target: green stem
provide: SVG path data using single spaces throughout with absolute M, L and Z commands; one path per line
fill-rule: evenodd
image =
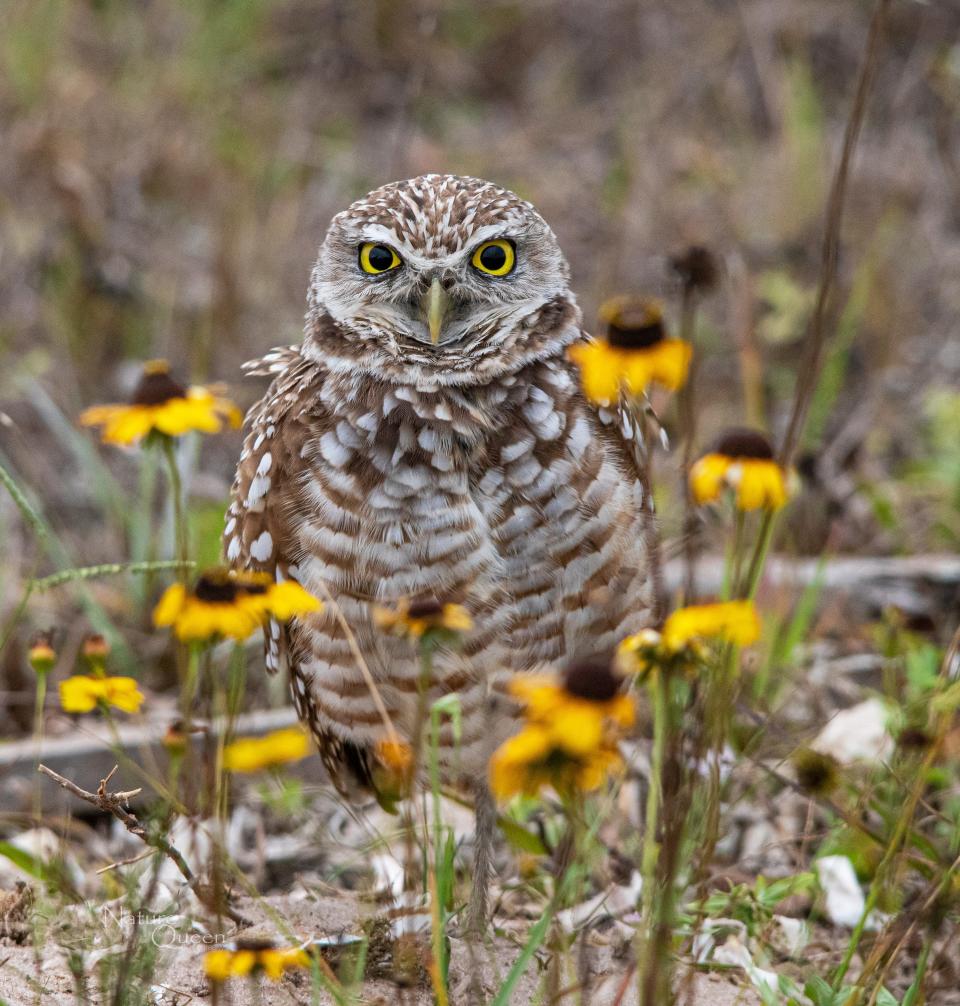
M 917 807 L 929 776 L 939 745 L 933 745 L 928 753 L 915 777 L 914 785 L 909 793 L 904 809 L 898 818 L 893 832 L 875 872 L 874 877 L 866 898 L 864 910 L 853 931 L 842 960 L 832 976 L 832 986 L 835 992 L 839 990 L 857 950 L 868 920 L 876 906 L 888 871 L 904 840 L 908 837 Z
M 39 771 L 45 727 L 44 713 L 47 690 L 47 672 L 37 674 L 37 682 L 35 700 L 33 735 L 36 748 L 36 755 L 34 769 L 35 786 L 34 795 L 34 820 L 39 823 L 41 819 L 42 809 L 42 798 L 41 779 Z
M 172 437 L 164 436 L 162 440 L 163 451 L 167 462 L 171 497 L 173 502 L 174 528 L 176 547 L 176 557 L 182 565 L 179 577 L 182 581 L 186 579 L 186 570 L 189 558 L 189 541 L 183 494 L 183 485 L 176 457 L 175 443 Z
M 721 592 L 721 601 L 727 601 L 736 593 L 737 583 L 741 562 L 740 557 L 743 550 L 744 526 L 744 512 L 735 508 L 734 515 L 734 535 L 732 543 L 725 557 L 723 580 Z
M 646 805 L 641 869 L 643 881 L 642 902 L 643 906 L 641 934 L 643 943 L 643 954 L 638 972 L 639 985 L 638 990 L 643 1006 L 654 1006 L 654 1003 L 644 1003 L 643 997 L 649 974 L 656 965 L 650 958 L 655 930 L 654 914 L 657 901 L 657 866 L 660 850 L 657 838 L 657 831 L 662 795 L 662 785 L 669 717 L 668 692 L 669 682 L 665 680 L 663 671 L 659 669 L 650 674 L 649 683 L 653 700 L 653 742 L 651 751 L 650 774 Z
M 755 598 L 765 566 L 773 538 L 776 521 L 776 511 L 766 510 L 764 514 L 759 534 L 749 569 L 745 586 L 744 597 L 750 601 Z
M 902 1006 L 914 1006 L 921 992 L 926 969 L 934 938 L 933 933 L 928 933 L 924 941 L 915 965 L 915 977 L 902 1001 Z

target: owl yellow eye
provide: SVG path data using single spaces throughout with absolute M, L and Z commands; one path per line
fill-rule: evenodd
M 387 272 L 400 266 L 402 261 L 397 253 L 387 245 L 370 242 L 366 242 L 360 247 L 359 260 L 361 269 L 368 274 L 379 274 Z
M 491 276 L 505 276 L 514 269 L 516 258 L 514 247 L 511 242 L 501 239 L 483 243 L 477 248 L 471 259 L 471 264 L 480 271 Z

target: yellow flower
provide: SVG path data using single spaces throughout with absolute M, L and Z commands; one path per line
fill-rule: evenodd
M 568 350 L 568 355 L 579 368 L 584 394 L 595 404 L 605 406 L 617 401 L 621 394 L 632 396 L 642 394 L 653 381 L 675 392 L 685 383 L 692 353 L 691 344 L 667 336 L 659 303 L 633 297 L 619 297 L 605 303 L 600 310 L 601 318 L 606 324 L 606 338 L 575 345 Z
M 651 628 L 645 628 L 639 632 L 622 640 L 617 649 L 615 659 L 616 664 L 621 673 L 637 675 L 642 678 L 653 671 L 664 662 L 661 633 Z
M 310 967 L 309 957 L 304 950 L 297 948 L 277 948 L 265 941 L 238 940 L 236 949 L 225 948 L 208 951 L 204 957 L 204 970 L 207 977 L 216 982 L 223 982 L 230 978 L 262 973 L 272 980 L 278 981 L 288 969 Z
M 439 632 L 449 634 L 468 632 L 473 626 L 472 620 L 466 608 L 459 604 L 443 603 L 432 598 L 411 600 L 402 599 L 395 609 L 377 607 L 373 608 L 373 620 L 378 627 L 395 635 L 418 639 L 429 633 Z
M 322 603 L 293 581 L 277 583 L 266 573 L 214 569 L 203 572 L 191 592 L 181 584 L 173 584 L 162 596 L 153 613 L 154 622 L 158 627 L 173 626 L 176 634 L 181 640 L 207 640 L 221 636 L 242 640 L 249 636 L 271 616 L 284 623 L 294 616 L 321 610 Z
M 696 641 L 711 638 L 718 638 L 739 646 L 752 645 L 760 636 L 760 620 L 753 603 L 749 601 L 733 601 L 684 607 L 672 613 L 665 622 L 662 635 L 664 648 L 675 652 Z
M 622 768 L 622 759 L 614 744 L 605 744 L 588 751 L 571 751 L 553 730 L 532 722 L 501 745 L 494 753 L 490 762 L 489 771 L 491 790 L 497 799 L 506 800 L 517 794 L 534 795 L 543 787 L 549 785 L 561 793 L 588 792 L 601 787 L 606 779 Z
M 632 700 L 620 691 L 623 680 L 608 663 L 581 663 L 574 665 L 559 679 L 549 674 L 520 675 L 511 682 L 509 690 L 524 706 L 525 727 L 495 752 L 490 764 L 490 777 L 492 790 L 501 800 L 520 792 L 532 794 L 544 785 L 551 785 L 560 792 L 589 791 L 597 788 L 623 764 L 615 745 L 620 735 L 634 723 L 635 709 Z
M 128 677 L 97 677 L 86 675 L 77 675 L 66 679 L 59 684 L 61 707 L 68 713 L 83 713 L 90 712 L 100 704 L 113 706 L 125 712 L 134 713 L 138 712 L 145 698 L 138 688 L 135 679 Z
M 787 474 L 775 460 L 769 440 L 761 433 L 746 429 L 735 429 L 724 434 L 713 449 L 695 462 L 690 471 L 690 486 L 693 497 L 698 504 L 716 501 L 726 489 L 734 490 L 737 509 L 745 511 L 760 509 L 777 510 L 785 504 L 789 496 Z
M 311 753 L 311 746 L 307 735 L 299 726 L 277 730 L 258 738 L 242 738 L 224 746 L 224 767 L 229 771 L 248 773 L 303 759 Z
M 129 403 L 94 406 L 81 413 L 80 421 L 83 425 L 103 427 L 102 439 L 104 443 L 131 445 L 154 432 L 172 437 L 179 437 L 189 432 L 218 433 L 225 422 L 235 428 L 240 426 L 243 416 L 234 404 L 219 394 L 217 388 L 198 386 L 185 388 L 171 378 L 167 361 L 155 360 L 144 364 L 143 374 Z

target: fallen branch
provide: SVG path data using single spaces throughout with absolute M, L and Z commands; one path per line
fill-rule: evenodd
M 162 836 L 149 834 L 134 814 L 125 807 L 129 800 L 141 792 L 141 788 L 128 791 L 109 792 L 106 785 L 119 768 L 115 766 L 100 782 L 96 793 L 83 789 L 70 780 L 40 763 L 38 771 L 52 779 L 63 788 L 85 802 L 117 818 L 130 833 L 141 839 L 144 843 L 160 852 L 172 861 L 191 889 L 205 907 L 213 911 L 217 911 L 215 900 L 191 869 L 180 851 Z M 223 911 L 235 923 L 242 926 L 250 925 L 250 921 L 227 906 Z

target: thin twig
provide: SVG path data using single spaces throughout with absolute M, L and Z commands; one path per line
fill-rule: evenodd
M 141 792 L 141 788 L 128 791 L 109 792 L 106 785 L 118 769 L 116 765 L 101 782 L 95 794 L 85 789 L 41 763 L 37 770 L 47 776 L 73 795 L 93 806 L 116 817 L 130 833 L 141 839 L 144 843 L 160 852 L 172 861 L 191 889 L 206 907 L 213 909 L 211 899 L 179 850 L 160 835 L 150 835 L 136 816 L 123 805 Z M 227 913 L 232 920 L 239 925 L 250 925 L 249 920 L 228 908 Z
M 632 431 L 629 453 L 642 494 L 641 507 L 641 517 L 648 574 L 652 590 L 651 616 L 654 625 L 660 625 L 666 615 L 668 601 L 663 571 L 661 539 L 654 506 L 652 469 L 652 438 L 647 437 L 647 421 L 643 411 L 644 405 L 632 398 L 624 397 L 621 406 L 631 425 Z
M 341 608 L 327 587 L 321 580 L 317 585 L 324 595 L 324 600 L 328 603 L 343 631 L 348 645 L 367 686 L 379 714 L 383 722 L 390 740 L 394 741 L 398 740 L 398 735 L 369 667 L 361 651 L 355 635 L 345 617 Z
M 868 96 L 876 72 L 890 0 L 878 0 L 871 22 L 864 58 L 861 66 L 851 112 L 845 128 L 841 157 L 831 185 L 826 211 L 826 223 L 823 239 L 820 278 L 803 361 L 800 367 L 794 404 L 778 460 L 785 468 L 790 465 L 803 433 L 811 400 L 819 379 L 827 337 L 826 328 L 827 307 L 835 283 L 839 256 L 841 228 L 848 180 L 852 158 L 865 116 Z

